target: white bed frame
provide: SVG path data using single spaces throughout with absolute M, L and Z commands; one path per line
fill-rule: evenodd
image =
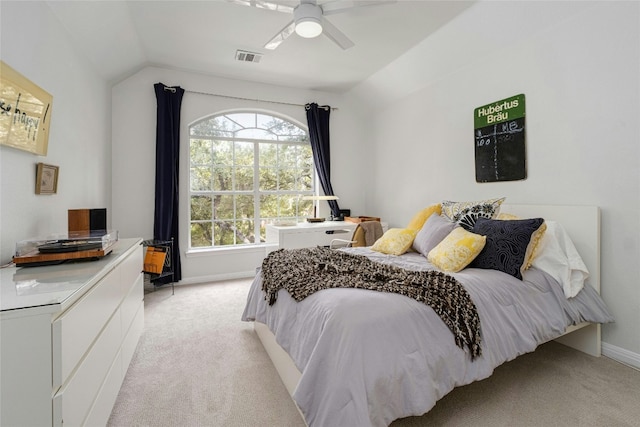
M 511 213 L 524 218 L 529 217 L 541 217 L 547 220 L 554 220 L 561 224 L 569 235 L 582 258 L 590 274 L 587 282 L 600 294 L 600 209 L 596 206 L 570 206 L 548 205 L 503 205 L 500 212 Z M 596 357 L 601 357 L 601 324 L 582 323 L 569 327 L 563 336 L 556 339 L 560 343 Z
M 596 206 L 525 205 L 502 205 L 501 212 L 514 214 L 523 218 L 541 217 L 547 220 L 552 220 L 561 223 L 571 238 L 591 274 L 587 282 L 600 294 L 600 209 Z M 290 357 L 276 341 L 275 337 L 265 324 L 258 322 L 254 322 L 254 329 L 263 345 L 290 395 L 292 395 L 299 381 L 301 374 Z M 601 324 L 582 323 L 568 328 L 564 335 L 555 340 L 561 343 L 596 357 L 601 356 Z

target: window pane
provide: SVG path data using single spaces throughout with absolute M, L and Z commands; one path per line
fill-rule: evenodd
M 303 129 L 297 126 L 292 123 L 286 122 L 284 122 L 284 126 L 286 130 L 286 134 L 293 136 L 297 136 L 300 140 L 308 140 L 308 136 L 307 132 Z
M 270 128 L 272 128 L 278 124 L 276 123 L 282 122 L 282 119 L 277 118 L 269 115 L 259 114 L 257 114 L 257 118 L 256 122 L 258 127 L 265 129 L 273 130 Z
M 228 116 L 218 116 L 211 120 L 210 120 L 213 129 L 220 131 L 234 132 L 241 128 L 239 124 L 234 121 L 229 119 Z
M 254 199 L 253 195 L 237 195 L 236 198 L 236 219 L 254 219 Z
M 190 128 L 190 136 L 230 136 L 230 132 L 226 132 L 217 128 L 215 120 L 205 120 L 198 123 Z
M 296 169 L 278 169 L 279 177 L 279 184 L 278 189 L 285 191 L 291 191 L 295 190 L 296 184 Z
M 236 138 L 248 138 L 255 139 L 272 140 L 276 140 L 277 138 L 273 133 L 263 130 L 259 129 L 250 129 L 243 129 L 235 133 Z
M 255 242 L 254 227 L 254 220 L 245 220 L 243 221 L 236 221 L 236 244 L 249 244 Z
M 212 246 L 212 224 L 209 222 L 205 223 L 191 223 L 191 247 L 207 247 Z
M 298 135 L 283 135 L 285 136 L 280 136 L 278 137 L 279 141 L 302 142 L 308 142 L 308 138 L 303 137 Z
M 190 175 L 190 187 L 192 191 L 204 191 L 211 190 L 211 179 L 212 175 L 210 167 L 192 167 Z
M 219 165 L 233 165 L 233 141 L 213 141 L 213 163 Z
M 254 163 L 254 143 L 246 142 L 235 142 L 235 164 L 238 166 L 248 166 L 253 167 Z
M 296 217 L 296 208 L 298 196 L 286 195 L 280 195 L 279 198 L 279 205 L 280 209 L 278 215 L 280 217 Z
M 237 167 L 235 175 L 235 191 L 249 191 L 253 190 L 254 179 L 253 172 L 254 171 L 253 167 Z
M 314 216 L 314 212 L 313 201 L 311 200 L 304 200 L 300 199 L 299 201 L 298 214 L 299 216 L 304 217 L 312 217 Z
M 277 144 L 261 143 L 259 146 L 259 166 L 275 166 L 277 161 Z
M 234 218 L 234 195 L 215 195 L 214 198 L 214 219 L 218 220 L 220 219 L 225 220 Z
M 213 191 L 232 191 L 232 179 L 233 167 L 215 167 L 213 174 Z
M 302 191 L 312 191 L 313 187 L 313 171 L 306 169 L 304 170 L 299 170 L 300 174 L 297 178 L 297 190 Z
M 299 146 L 300 154 L 300 161 L 298 166 L 307 169 L 313 169 L 313 155 L 311 147 L 309 144 Z
M 213 211 L 212 210 L 212 201 L 211 197 L 207 196 L 191 196 L 191 221 L 202 220 L 211 220 Z
M 272 168 L 264 168 L 260 167 L 259 170 L 259 186 L 260 191 L 270 191 L 277 190 L 278 185 L 277 178 L 277 170 Z
M 262 195 L 260 198 L 260 217 L 265 218 L 276 218 L 278 213 L 278 199 L 277 195 Z
M 281 144 L 279 147 L 279 153 L 278 161 L 280 166 L 285 167 L 295 167 L 297 163 L 297 149 L 295 145 Z
M 234 245 L 235 243 L 235 233 L 233 225 L 233 221 L 217 221 L 213 223 L 214 238 L 214 242 L 213 242 L 215 246 Z
M 252 128 L 256 127 L 256 113 L 234 113 L 232 114 L 226 114 L 226 118 L 233 121 L 239 128 Z
M 285 136 L 287 140 L 305 140 L 307 132 L 294 124 L 276 117 L 262 115 L 258 115 L 258 122 L 262 128 L 268 129 L 276 135 L 280 136 L 281 141 Z
M 265 220 L 261 220 L 260 231 L 260 242 L 266 242 L 266 226 L 268 222 Z
M 211 164 L 212 160 L 211 145 L 211 141 L 195 139 L 191 141 L 190 150 L 190 157 L 192 165 L 200 165 L 204 164 L 206 165 Z

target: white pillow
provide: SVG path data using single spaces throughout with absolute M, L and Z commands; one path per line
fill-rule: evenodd
M 587 268 L 566 231 L 560 224 L 555 221 L 545 221 L 547 228 L 538 246 L 536 255 L 531 265 L 541 270 L 546 272 L 558 281 L 561 285 L 567 298 L 575 297 L 583 287 L 585 280 L 590 276 Z

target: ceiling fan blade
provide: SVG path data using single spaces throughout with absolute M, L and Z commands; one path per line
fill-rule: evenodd
M 397 2 L 397 0 L 341 0 L 339 1 L 334 1 L 322 4 L 320 6 L 325 16 L 345 12 L 352 9 L 362 7 L 375 6 L 387 4 L 392 4 Z
M 296 22 L 292 21 L 286 25 L 283 29 L 278 32 L 276 36 L 275 36 L 264 45 L 264 48 L 271 50 L 275 49 L 287 38 L 295 31 L 295 23 Z
M 323 34 L 325 35 L 344 50 L 346 50 L 354 46 L 354 43 L 341 31 L 327 20 L 328 19 L 323 18 L 322 20 Z
M 235 4 L 263 9 L 271 10 L 286 13 L 292 14 L 294 9 L 292 6 L 275 1 L 257 0 L 226 0 Z

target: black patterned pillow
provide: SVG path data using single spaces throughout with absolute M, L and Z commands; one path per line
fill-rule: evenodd
M 502 198 L 498 198 L 476 201 L 465 202 L 447 201 L 442 201 L 441 204 L 442 215 L 452 221 L 457 223 L 468 231 L 471 231 L 478 217 L 491 219 L 496 217 L 505 198 Z
M 522 272 L 525 268 L 525 261 L 533 250 L 536 242 L 532 238 L 535 232 L 543 226 L 544 222 L 543 218 L 538 218 L 519 220 L 492 220 L 484 218 L 478 218 L 471 232 L 486 236 L 485 247 L 468 267 L 500 270 L 521 280 Z

